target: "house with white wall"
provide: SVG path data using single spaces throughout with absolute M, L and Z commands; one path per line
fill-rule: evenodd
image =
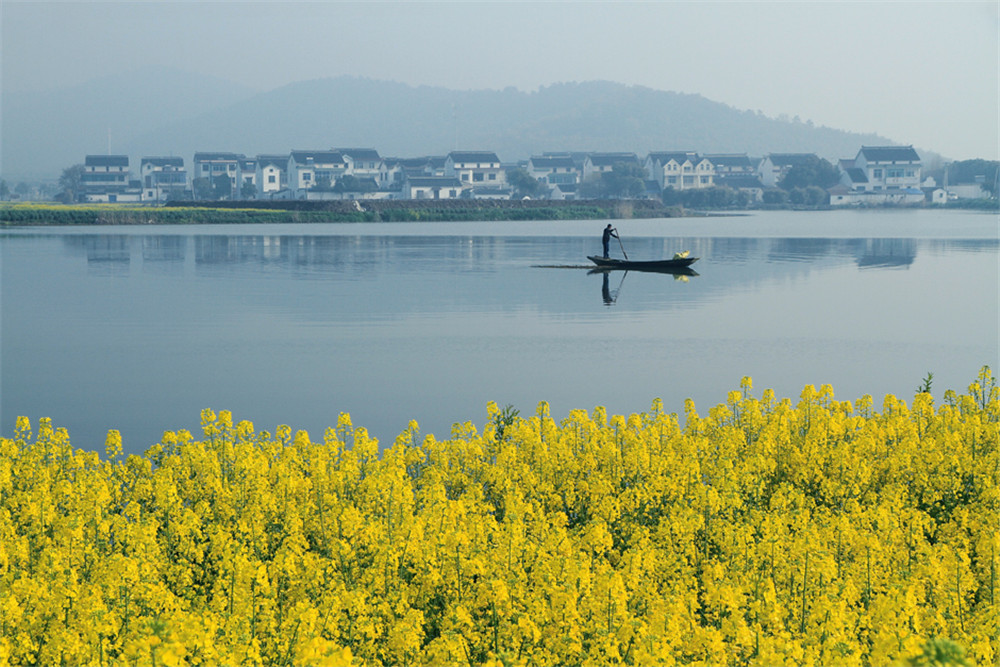
M 506 175 L 500 161 L 495 152 L 481 151 L 453 151 L 446 156 L 444 165 L 443 176 L 456 178 L 466 187 L 486 186 L 491 187 L 502 187 L 506 185 Z
M 361 179 L 373 178 L 379 183 L 383 160 L 378 151 L 372 148 L 337 148 L 333 151 L 340 153 L 343 157 L 346 165 L 345 175 L 351 175 Z
M 862 146 L 854 160 L 854 166 L 863 171 L 867 179 L 866 190 L 877 192 L 897 189 L 920 188 L 922 181 L 922 160 L 912 146 Z
M 129 156 L 125 155 L 86 155 L 83 170 L 80 179 L 80 192 L 76 195 L 79 202 L 141 202 L 142 193 L 138 182 L 130 182 Z
M 142 189 L 141 200 L 145 202 L 163 203 L 169 200 L 182 198 L 187 187 L 187 172 L 184 166 L 184 160 L 180 157 L 157 157 L 151 156 L 141 158 L 140 165 L 140 181 Z
M 230 152 L 196 152 L 194 156 L 192 179 L 206 178 L 214 185 L 216 178 L 223 174 L 230 179 L 230 198 L 238 192 L 237 182 L 239 167 L 239 160 L 245 157 L 244 155 Z
M 672 188 L 676 190 L 682 190 L 714 187 L 716 174 L 713 162 L 693 151 L 671 151 L 669 152 L 653 152 L 649 153 L 644 163 L 644 168 L 649 179 L 655 181 L 661 190 Z
M 340 152 L 328 150 L 293 150 L 289 155 L 287 170 L 288 186 L 294 198 L 304 198 L 306 192 L 317 187 L 332 187 L 340 177 L 346 173 L 347 164 Z
M 462 181 L 452 176 L 413 176 L 407 175 L 404 179 L 400 198 L 407 199 L 457 199 L 461 198 L 466 187 Z
M 531 156 L 527 162 L 525 170 L 534 178 L 552 187 L 562 185 L 577 185 L 581 182 L 582 174 L 575 161 L 569 153 L 563 154 L 546 154 L 538 156 Z
M 277 193 L 287 187 L 286 171 L 289 159 L 289 155 L 269 155 L 263 154 L 256 157 L 256 166 L 255 181 L 257 189 L 257 197 L 263 199 L 272 197 Z

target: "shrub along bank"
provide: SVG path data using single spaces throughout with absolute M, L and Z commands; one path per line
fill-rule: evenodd
M 105 204 L 64 206 L 60 205 L 20 204 L 0 207 L 0 225 L 164 224 L 350 222 L 467 221 L 611 219 L 677 217 L 683 214 L 679 207 L 666 207 L 659 202 L 650 200 L 525 201 L 505 200 L 368 200 L 363 202 L 343 201 L 194 202 L 156 207 Z

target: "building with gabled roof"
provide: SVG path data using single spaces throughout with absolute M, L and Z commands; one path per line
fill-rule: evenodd
M 261 154 L 256 157 L 256 167 L 255 180 L 258 198 L 270 198 L 288 186 L 286 172 L 290 155 L 273 155 Z
M 187 172 L 185 168 L 183 157 L 158 157 L 153 156 L 140 158 L 140 179 L 142 190 L 141 200 L 145 202 L 164 202 L 183 198 L 187 186 Z
M 485 151 L 453 151 L 446 156 L 444 165 L 443 176 L 458 178 L 466 187 L 475 186 L 482 186 L 501 187 L 506 185 L 506 175 L 499 158 L 495 152 Z
M 910 146 L 862 146 L 854 160 L 854 167 L 863 171 L 867 181 L 866 190 L 876 192 L 897 189 L 920 189 L 922 181 L 922 162 L 917 152 Z
M 84 168 L 80 178 L 80 191 L 76 194 L 79 202 L 136 202 L 142 200 L 138 182 L 130 182 L 129 156 L 125 155 L 86 155 L 84 163 Z
M 289 156 L 287 171 L 288 187 L 295 198 L 304 197 L 306 191 L 316 188 L 331 188 L 336 182 L 347 170 L 347 164 L 342 153 L 331 150 L 292 150 Z
M 545 183 L 550 186 L 561 185 L 572 185 L 579 184 L 581 180 L 581 172 L 571 154 L 547 154 L 539 156 L 531 156 L 527 162 L 525 170 L 534 178 Z
M 713 162 L 693 151 L 650 152 L 644 162 L 644 167 L 650 179 L 656 182 L 662 191 L 671 187 L 676 190 L 707 188 L 714 185 L 716 172 Z

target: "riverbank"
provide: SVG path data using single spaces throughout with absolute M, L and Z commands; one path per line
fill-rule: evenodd
M 597 200 L 575 201 L 519 200 L 369 200 L 363 202 L 345 201 L 199 202 L 187 202 L 159 207 L 113 204 L 71 205 L 19 204 L 0 206 L 0 225 L 97 225 L 204 224 L 347 222 L 485 221 L 619 219 L 680 217 L 686 214 L 680 207 L 668 207 L 654 200 Z

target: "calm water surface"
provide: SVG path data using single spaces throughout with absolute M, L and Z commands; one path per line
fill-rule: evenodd
M 558 420 L 571 409 L 605 405 L 613 413 L 643 412 L 659 396 L 668 411 L 681 412 L 688 396 L 705 413 L 750 374 L 757 396 L 765 387 L 795 399 L 806 384 L 832 384 L 839 399 L 895 394 L 909 399 L 927 372 L 934 372 L 934 394 L 966 387 L 983 364 L 998 365 L 998 218 L 993 214 L 951 211 L 819 212 L 777 212 L 730 218 L 616 221 L 629 258 L 658 258 L 686 248 L 701 259 L 687 280 L 660 274 L 586 271 L 585 255 L 599 253 L 603 221 L 555 222 L 28 228 L 0 230 L 0 433 L 11 435 L 16 416 L 47 417 L 68 428 L 75 447 L 102 450 L 107 429 L 121 429 L 128 452 L 141 453 L 167 430 L 187 428 L 197 435 L 201 408 L 225 409 L 265 430 L 284 423 L 317 437 L 345 411 L 387 445 L 415 418 L 424 432 L 447 438 L 454 422 L 485 423 L 488 400 L 532 414 L 543 399 Z

